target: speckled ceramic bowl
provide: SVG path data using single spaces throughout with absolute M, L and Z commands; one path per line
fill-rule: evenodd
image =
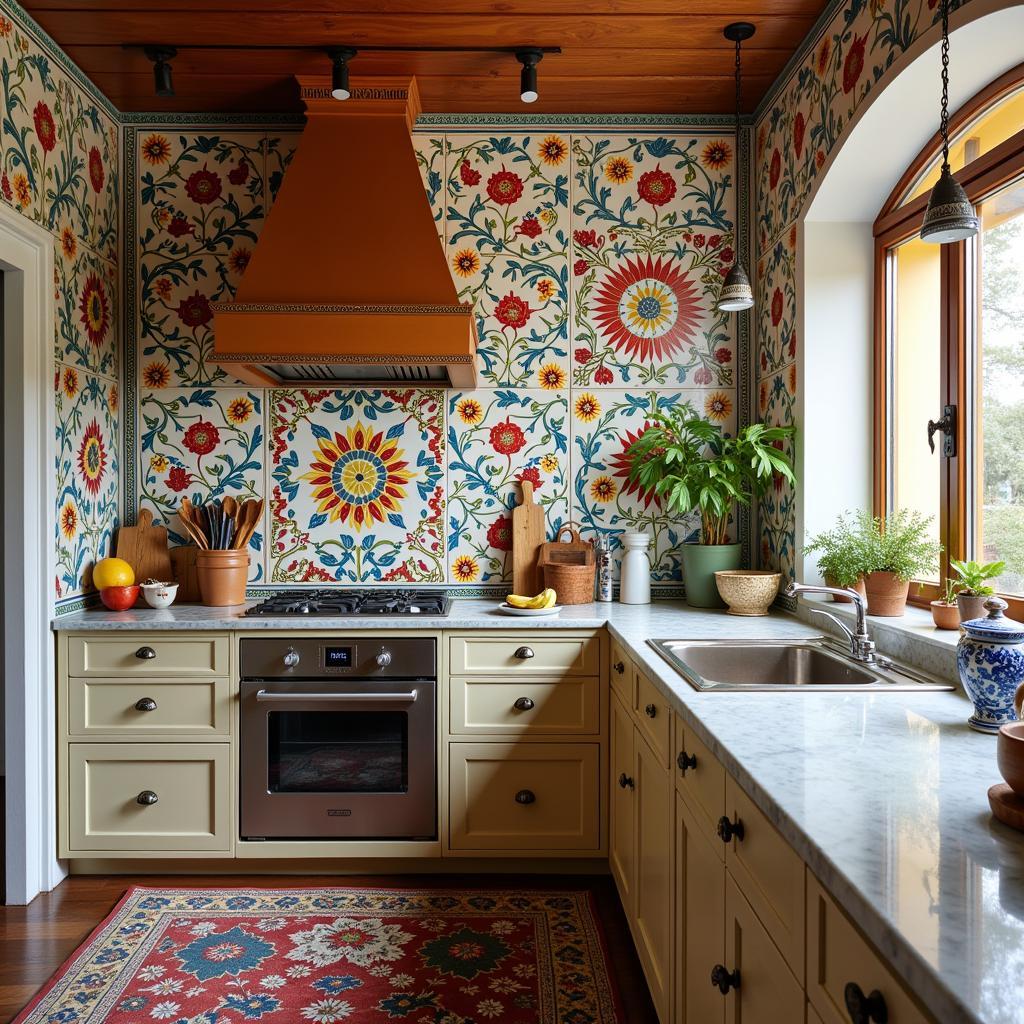
M 752 570 L 727 570 L 715 572 L 715 579 L 720 596 L 728 606 L 728 613 L 741 616 L 764 616 L 775 599 L 780 585 L 781 574 L 777 572 Z

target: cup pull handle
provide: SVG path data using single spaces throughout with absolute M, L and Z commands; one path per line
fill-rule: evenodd
M 518 648 L 514 653 L 515 658 L 522 660 L 532 659 L 535 655 L 532 648 L 524 645 Z
M 151 660 L 156 658 L 156 652 L 151 646 L 141 646 L 135 653 L 136 658 L 143 660 Z
M 528 805 L 534 803 L 536 799 L 535 794 L 530 789 L 524 789 L 517 792 L 514 798 L 517 803 L 521 805 Z
M 156 701 L 149 697 L 142 697 L 134 705 L 135 710 L 142 712 L 151 712 L 157 710 L 158 705 L 157 705 Z
M 515 701 L 513 706 L 516 710 L 523 711 L 527 711 L 531 710 L 535 707 L 535 703 L 530 697 L 520 697 Z
M 150 790 L 142 790 L 135 799 L 137 803 L 144 806 L 150 806 L 156 804 L 159 798 L 157 794 Z

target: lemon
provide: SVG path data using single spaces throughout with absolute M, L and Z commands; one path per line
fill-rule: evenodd
M 124 560 L 116 557 L 107 557 L 96 563 L 93 572 L 93 582 L 95 587 L 101 590 L 109 587 L 130 586 L 135 583 L 135 575 L 132 566 Z

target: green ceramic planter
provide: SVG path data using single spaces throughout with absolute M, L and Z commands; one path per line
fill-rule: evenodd
M 687 604 L 701 608 L 724 608 L 725 604 L 719 595 L 714 575 L 716 571 L 739 569 L 741 560 L 741 544 L 707 545 L 687 543 L 680 547 Z

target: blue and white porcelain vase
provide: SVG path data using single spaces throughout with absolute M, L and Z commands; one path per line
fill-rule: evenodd
M 995 734 L 1004 723 L 1015 721 L 1014 696 L 1018 687 L 1024 680 L 1024 624 L 1006 618 L 1003 613 L 1008 606 L 1004 600 L 993 597 L 986 601 L 987 616 L 962 623 L 964 634 L 958 643 L 957 662 L 960 680 L 974 707 L 974 713 L 968 720 L 968 724 L 978 731 Z

